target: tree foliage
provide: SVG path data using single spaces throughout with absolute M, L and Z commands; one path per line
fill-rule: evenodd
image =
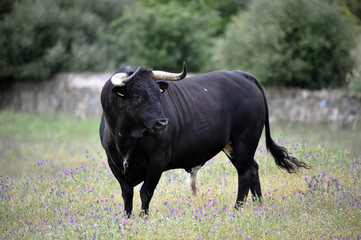
M 139 0 L 144 7 L 149 8 L 153 7 L 159 4 L 168 4 L 172 2 L 176 2 L 180 5 L 189 5 L 194 10 L 198 11 L 199 8 L 206 13 L 210 9 L 217 12 L 220 17 L 219 29 L 217 34 L 222 33 L 228 23 L 230 22 L 231 18 L 235 16 L 240 11 L 244 10 L 247 6 L 251 0 L 229 0 L 225 1 L 221 0 Z
M 353 25 L 361 23 L 354 15 L 359 17 L 361 6 L 358 1 L 346 0 L 232 0 L 228 1 L 214 0 L 104 0 L 2 0 L 0 4 L 0 79 L 42 79 L 59 72 L 104 71 L 112 71 L 124 65 L 146 66 L 169 71 L 179 71 L 183 60 L 187 61 L 190 71 L 201 72 L 222 68 L 231 69 L 242 69 L 253 73 L 263 81 L 315 88 L 342 84 L 346 75 L 353 66 L 353 60 L 349 56 L 349 51 L 353 46 Z M 352 20 L 352 25 L 346 18 Z
M 219 28 L 219 17 L 216 11 L 211 9 L 199 8 L 195 5 L 189 4 L 182 4 L 176 1 L 172 1 L 165 3 L 158 3 L 150 7 L 145 4 L 138 4 L 133 8 L 128 10 L 117 21 L 113 22 L 109 39 L 111 43 L 118 50 L 115 52 L 117 61 L 121 65 L 145 65 L 153 68 L 162 69 L 170 71 L 179 71 L 183 59 L 187 62 L 191 71 L 201 71 L 207 67 L 210 54 L 212 38 Z
M 25 78 L 45 78 L 55 73 L 62 71 L 85 71 L 89 70 L 96 71 L 104 70 L 108 64 L 107 56 L 110 51 L 104 43 L 99 37 L 99 33 L 108 27 L 108 22 L 117 17 L 121 12 L 122 7 L 117 0 L 107 0 L 103 1 L 89 0 L 79 0 L 75 1 L 67 0 L 23 0 L 14 2 L 10 10 L 7 14 L 3 14 L 0 26 L 0 44 L 2 47 L 0 50 L 0 77 Z
M 353 37 L 354 32 L 350 22 L 343 16 L 342 11 L 337 5 L 318 0 L 281 0 L 275 1 L 253 0 L 248 11 L 240 14 L 228 27 L 223 38 L 217 42 L 214 56 L 214 60 L 224 68 L 229 69 L 243 69 L 256 75 L 261 81 L 274 84 L 285 84 L 291 86 L 307 87 L 312 89 L 330 86 L 339 86 L 344 83 L 346 74 L 352 70 L 353 64 L 353 59 L 350 54 L 350 50 L 354 45 Z
M 357 0 L 323 0 L 331 3 L 335 3 L 342 7 L 346 14 L 349 15 L 353 15 L 359 19 L 360 22 L 361 18 L 361 1 Z M 352 17 L 354 16 L 350 16 Z

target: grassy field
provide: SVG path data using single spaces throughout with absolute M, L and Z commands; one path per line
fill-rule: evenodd
M 260 175 L 263 193 L 263 204 L 253 203 L 250 199 L 241 211 L 236 211 L 233 207 L 237 192 L 237 182 L 236 171 L 224 155 L 220 154 L 206 164 L 199 172 L 197 197 L 193 197 L 188 190 L 186 184 L 187 174 L 182 170 L 174 170 L 164 173 L 152 199 L 149 218 L 139 218 L 140 209 L 139 186 L 135 189 L 134 212 L 130 219 L 124 217 L 120 188 L 108 167 L 98 139 L 98 129 L 99 119 L 80 120 L 64 116 L 37 116 L 29 114 L 1 111 L 0 116 L 0 160 L 1 164 L 0 239 L 172 239 L 352 239 L 361 239 L 361 183 L 360 176 L 361 162 L 360 135 L 353 129 L 339 129 L 334 126 L 314 126 L 279 124 L 270 124 L 274 139 L 288 148 L 293 154 L 314 167 L 299 175 L 291 175 L 279 170 L 266 150 L 262 139 L 255 155 L 260 167 Z
M 32 170 L 35 163 L 44 160 L 50 160 L 56 169 L 72 167 L 79 165 L 84 159 L 84 152 L 88 149 L 93 149 L 101 150 L 98 129 L 100 118 L 96 118 L 87 120 L 82 120 L 65 116 L 56 116 L 36 115 L 24 113 L 15 113 L 11 111 L 2 111 L 0 114 L 0 159 L 2 167 L 0 170 L 0 175 L 20 175 L 25 174 Z

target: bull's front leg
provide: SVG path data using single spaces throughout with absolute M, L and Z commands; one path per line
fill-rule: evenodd
M 160 179 L 162 172 L 158 169 L 155 171 L 148 171 L 148 173 L 146 179 L 145 179 L 140 191 L 140 195 L 142 204 L 142 210 L 140 216 L 144 216 L 148 215 L 149 211 L 149 205 L 154 193 L 154 191 Z
M 129 218 L 132 212 L 133 206 L 133 198 L 134 192 L 133 187 L 129 186 L 125 181 L 121 181 L 120 184 L 122 191 L 122 196 L 124 203 L 124 211 Z
M 133 207 L 133 198 L 134 192 L 133 187 L 128 184 L 125 179 L 124 175 L 121 173 L 120 168 L 119 168 L 116 166 L 108 155 L 108 162 L 111 169 L 114 175 L 118 181 L 121 187 L 122 191 L 122 196 L 124 203 L 124 209 L 125 213 L 129 218 L 131 214 Z

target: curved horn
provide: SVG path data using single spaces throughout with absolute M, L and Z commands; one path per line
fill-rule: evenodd
M 117 73 L 112 76 L 111 79 L 112 84 L 116 86 L 123 86 L 129 83 L 139 71 L 140 69 L 140 67 L 136 68 L 138 69 L 131 75 L 129 77 L 127 73 Z
M 183 62 L 183 71 L 180 73 L 172 73 L 161 71 L 153 71 L 153 74 L 156 80 L 163 80 L 174 81 L 181 80 L 186 77 L 187 73 L 187 69 L 186 62 Z

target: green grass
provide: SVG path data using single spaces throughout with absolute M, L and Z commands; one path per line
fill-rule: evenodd
M 321 145 L 325 145 L 331 150 L 336 150 L 340 149 L 344 151 L 349 153 L 354 156 L 361 156 L 361 126 L 360 124 L 353 126 L 341 126 L 335 123 L 325 124 L 314 124 L 310 125 L 299 123 L 275 122 L 277 123 L 271 123 L 271 132 L 272 136 L 279 137 L 284 140 L 295 140 L 302 139 L 306 140 L 308 149 L 311 150 L 317 149 L 316 148 Z
M 2 167 L 0 170 L 0 175 L 21 175 L 26 173 L 32 169 L 33 165 L 43 159 L 47 159 L 52 161 L 56 168 L 61 168 L 75 166 L 81 162 L 86 149 L 97 149 L 101 150 L 98 131 L 100 117 L 88 120 L 82 120 L 65 116 L 55 116 L 37 115 L 25 113 L 20 113 L 6 110 L 0 112 L 0 160 Z
M 299 158 L 315 167 L 299 175 L 292 175 L 279 170 L 266 150 L 262 140 L 256 154 L 256 159 L 259 163 L 263 197 L 262 205 L 248 200 L 243 209 L 237 211 L 233 208 L 237 192 L 237 179 L 235 169 L 222 153 L 218 155 L 204 166 L 199 172 L 197 198 L 191 195 L 185 183 L 188 176 L 183 170 L 173 170 L 164 173 L 156 190 L 150 206 L 150 216 L 146 218 L 139 218 L 140 209 L 139 186 L 136 187 L 134 199 L 134 212 L 130 219 L 124 217 L 123 206 L 120 187 L 108 167 L 98 139 L 98 119 L 83 121 L 68 117 L 42 116 L 5 111 L 0 113 L 1 168 L 0 239 L 149 239 L 331 239 L 361 239 L 361 184 L 360 179 L 361 157 L 347 152 L 358 152 L 344 149 L 350 139 L 334 142 L 325 135 L 334 136 L 335 132 L 299 125 L 271 124 L 272 133 L 278 143 L 283 144 Z M 346 134 L 350 138 L 359 136 Z M 6 144 L 10 138 L 13 144 Z M 15 161 L 11 164 L 4 164 L 8 161 Z M 64 153 L 58 154 L 59 149 Z

